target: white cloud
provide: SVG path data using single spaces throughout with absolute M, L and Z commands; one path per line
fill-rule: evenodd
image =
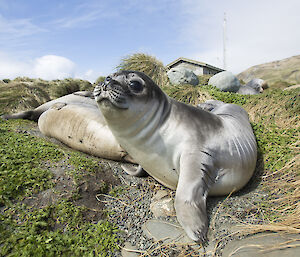
M 48 80 L 57 79 L 61 79 L 69 77 L 74 77 L 76 66 L 72 61 L 66 58 L 61 56 L 51 55 L 46 55 L 36 59 L 27 61 L 19 60 L 8 55 L 0 52 L 0 79 L 7 78 L 12 79 L 19 76 L 25 76 L 35 78 L 40 78 Z
M 91 83 L 95 82 L 98 77 L 102 75 L 98 73 L 91 69 L 90 69 L 85 72 L 83 73 L 85 74 L 77 74 L 74 76 L 85 80 L 87 80 L 91 82 Z
M 54 79 L 61 79 L 74 76 L 75 68 L 75 64 L 70 60 L 66 58 L 61 56 L 51 55 L 48 55 L 38 58 L 34 61 L 33 74 L 34 77 L 38 77 L 49 80 Z
M 0 77 L 1 79 L 8 78 L 12 79 L 18 76 L 28 76 L 30 73 L 30 63 L 25 63 L 15 59 L 8 55 L 0 52 Z
M 235 0 L 221 1 L 215 1 L 215 5 L 210 1 L 186 0 L 182 1 L 183 11 L 187 17 L 186 22 L 181 29 L 181 33 L 186 39 L 187 49 L 192 49 L 187 54 L 189 58 L 194 58 L 200 61 L 206 61 L 213 65 L 218 65 L 222 68 L 223 56 L 222 45 L 223 47 L 222 28 L 224 11 L 227 15 L 227 64 L 228 69 L 236 73 L 240 72 L 247 68 L 254 65 L 281 59 L 300 54 L 300 33 L 298 33 L 300 21 L 300 1 L 296 0 L 280 1 L 282 0 L 267 0 L 239 1 Z

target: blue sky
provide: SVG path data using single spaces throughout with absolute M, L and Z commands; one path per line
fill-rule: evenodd
M 223 68 L 223 17 L 225 11 L 227 18 L 227 37 L 226 41 L 227 51 L 227 69 L 235 73 L 240 72 L 249 67 L 254 65 L 300 54 L 300 35 L 299 31 L 300 17 L 300 0 L 254 0 L 250 1 L 240 0 L 105 0 L 98 1 L 92 0 L 81 1 L 77 0 L 62 1 L 56 0 L 49 1 L 42 0 L 0 0 L 0 78 L 13 78 L 18 76 L 41 77 L 47 79 L 70 77 L 84 78 L 93 81 L 100 75 L 107 75 L 115 70 L 122 57 L 138 52 L 154 55 L 166 65 L 181 56 L 205 62 Z

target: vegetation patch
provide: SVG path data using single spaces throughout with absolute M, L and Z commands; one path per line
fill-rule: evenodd
M 46 102 L 71 93 L 78 91 L 93 91 L 93 85 L 89 82 L 84 80 L 76 79 L 72 79 L 56 80 L 48 81 L 40 79 L 32 79 L 25 77 L 19 77 L 15 79 L 7 81 L 6 83 L 0 83 L 0 114 L 20 111 L 35 108 L 40 105 Z
M 0 151 L 1 155 L 0 178 L 0 256 L 114 256 L 114 252 L 119 248 L 120 241 L 116 227 L 104 220 L 105 214 L 102 203 L 101 205 L 94 196 L 99 193 L 106 193 L 113 189 L 114 179 L 111 174 L 106 176 L 104 167 L 98 159 L 58 146 L 41 138 L 30 135 L 28 131 L 33 124 L 29 121 L 17 120 L 6 121 L 0 120 Z M 49 195 L 56 200 L 44 199 L 45 195 Z M 59 170 L 59 174 L 55 174 L 54 170 Z M 69 186 L 70 182 L 74 186 Z
M 33 123 L 25 121 L 0 121 L 0 150 L 1 155 L 0 178 L 0 256 L 114 256 L 114 252 L 118 247 L 118 232 L 113 225 L 105 221 L 98 221 L 104 218 L 102 206 L 94 196 L 108 193 L 112 199 L 127 191 L 123 187 L 115 186 L 108 165 L 96 158 L 55 145 L 43 139 L 32 136 L 27 131 Z M 242 106 L 249 114 L 258 145 L 259 157 L 254 179 L 258 181 L 260 189 L 265 191 L 265 197 L 253 202 L 249 213 L 258 213 L 254 223 L 243 225 L 241 232 L 252 233 L 267 231 L 291 233 L 300 233 L 300 198 L 299 121 L 300 105 L 299 90 L 284 91 L 270 88 L 260 95 L 247 96 L 224 92 L 207 85 L 208 77 L 200 77 L 198 86 L 185 85 L 169 86 L 165 71 L 155 58 L 142 54 L 137 54 L 123 59 L 118 69 L 138 70 L 146 73 L 156 81 L 169 96 L 188 104 L 196 105 L 209 99 L 214 99 Z M 49 100 L 77 90 L 88 90 L 93 87 L 84 81 L 66 80 L 47 81 L 27 78 L 18 78 L 14 80 L 5 80 L 0 83 L 0 114 L 33 108 Z M 31 204 L 36 196 L 38 202 L 46 191 L 56 195 L 56 200 L 38 208 Z M 69 179 L 70 186 L 64 187 Z M 63 190 L 70 190 L 67 195 Z M 99 77 L 99 82 L 105 79 Z M 243 223 L 243 217 L 238 220 Z M 226 198 L 222 204 L 226 205 Z
M 14 199 L 20 199 L 24 196 L 28 196 L 39 191 L 44 190 L 53 186 L 51 179 L 52 175 L 48 170 L 42 168 L 41 162 L 51 160 L 55 161 L 62 157 L 62 153 L 55 145 L 48 143 L 44 140 L 32 136 L 27 134 L 16 134 L 11 128 L 10 124 L 14 124 L 16 122 L 5 122 L 0 120 L 1 131 L 0 136 L 0 153 L 1 157 L 0 176 L 0 205 L 4 205 Z
M 0 216 L 0 250 L 1 256 L 114 256 L 114 252 L 118 247 L 119 240 L 117 236 L 117 229 L 112 225 L 105 221 L 101 221 L 94 223 L 84 221 L 84 208 L 76 206 L 66 200 L 62 200 L 57 204 L 34 210 L 24 205 L 19 205 L 14 208 L 6 209 Z
M 165 67 L 164 67 L 163 63 L 153 56 L 141 53 L 136 53 L 122 59 L 120 63 L 116 68 L 118 69 L 116 70 L 126 70 L 139 71 L 144 73 L 150 77 L 156 84 L 160 86 L 164 86 L 169 84 L 169 81 L 167 76 Z

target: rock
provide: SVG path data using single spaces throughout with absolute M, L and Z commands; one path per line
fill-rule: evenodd
M 208 84 L 216 87 L 222 91 L 229 92 L 237 92 L 239 89 L 241 85 L 237 77 L 232 74 L 232 73 L 228 71 L 225 71 L 218 73 L 210 78 Z
M 193 71 L 185 68 L 179 67 L 178 68 L 174 68 L 170 69 L 167 73 L 167 75 L 171 83 L 172 84 L 176 85 L 185 84 L 190 84 L 195 86 L 198 85 L 199 81 L 198 77 L 197 77 Z
M 178 223 L 173 223 L 161 220 L 152 219 L 143 224 L 142 228 L 144 233 L 149 239 L 153 239 L 155 243 L 156 242 L 160 241 L 160 245 L 173 245 L 172 249 L 180 250 L 181 246 L 189 246 L 191 249 L 189 253 L 196 254 L 190 256 L 212 256 L 210 255 L 205 255 L 214 252 L 215 248 L 215 240 L 209 239 L 204 245 L 198 244 L 192 240 L 187 236 L 185 232 Z
M 142 227 L 144 234 L 149 238 L 154 240 L 155 241 L 163 241 L 163 243 L 174 243 L 178 244 L 183 243 L 181 244 L 189 243 L 194 244 L 194 240 L 193 242 L 186 234 L 179 224 L 176 224 L 160 220 L 158 220 L 152 219 L 154 220 L 149 220 L 144 223 Z
M 125 242 L 125 244 L 121 251 L 121 253 L 122 257 L 137 257 L 141 255 L 137 252 L 141 252 L 140 251 L 136 251 L 137 249 L 128 242 Z
M 300 239 L 299 235 L 289 236 L 288 235 L 282 236 L 278 234 L 262 233 L 239 240 L 230 241 L 225 247 L 222 252 L 222 256 L 243 257 L 289 257 L 300 256 L 300 246 L 296 247 L 298 241 L 294 241 Z M 287 244 L 290 246 L 285 248 L 283 243 L 288 241 L 292 241 Z
M 165 190 L 158 190 L 154 196 L 153 196 L 152 200 L 155 201 L 160 200 L 169 196 L 168 192 Z
M 150 208 L 150 209 L 155 217 L 157 218 L 159 217 L 174 216 L 176 215 L 174 206 L 174 202 L 173 200 L 166 191 L 162 190 L 159 190 L 154 196 L 151 201 Z

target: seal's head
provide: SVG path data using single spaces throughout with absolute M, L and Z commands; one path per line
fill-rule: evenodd
M 155 105 L 162 102 L 168 98 L 163 92 L 148 76 L 141 72 L 133 71 L 121 71 L 108 76 L 107 76 L 104 82 L 96 86 L 94 92 L 95 99 L 97 102 L 104 116 L 108 119 L 122 115 L 123 117 L 138 119 L 151 109 L 155 109 Z

